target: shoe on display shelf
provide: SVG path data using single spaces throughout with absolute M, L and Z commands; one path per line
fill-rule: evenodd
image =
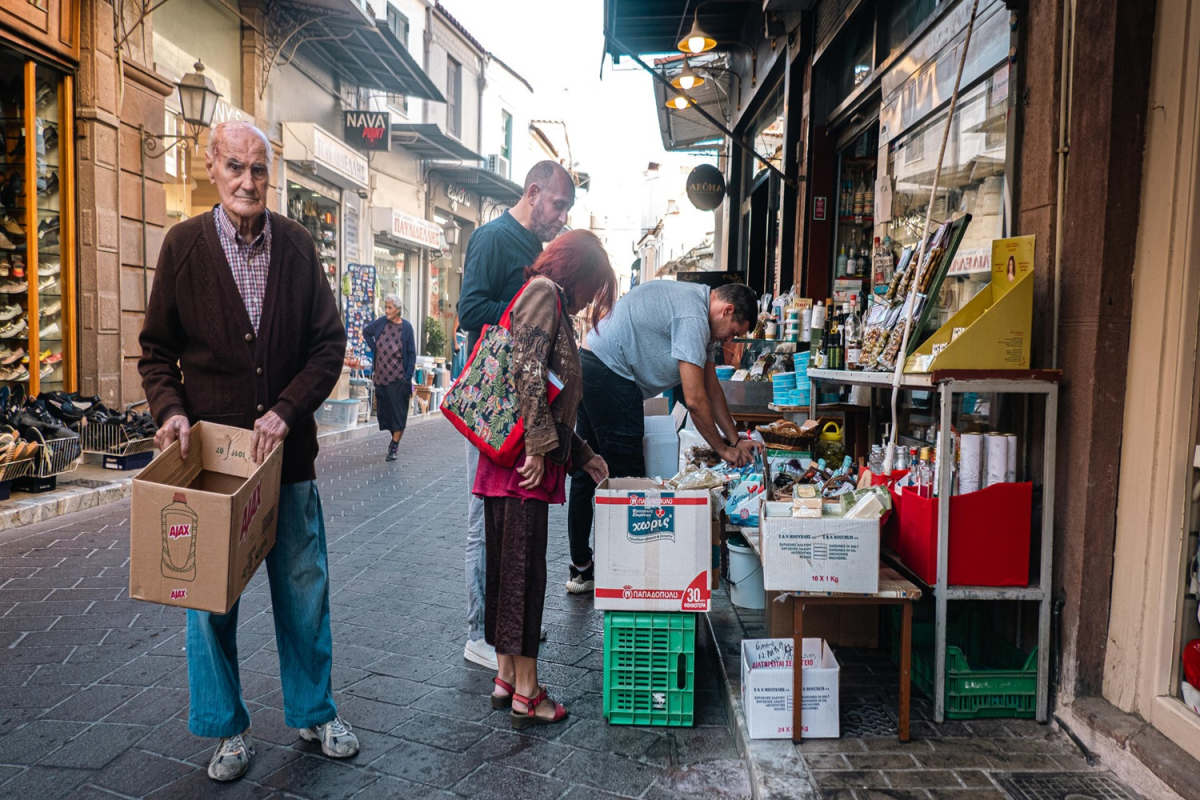
M 0 231 L 0 249 L 9 250 L 15 250 L 16 246 L 3 231 Z
M 38 269 L 39 276 L 54 276 L 60 274 L 60 261 L 58 260 L 44 262 L 39 264 Z
M 0 294 L 18 294 L 27 292 L 27 286 L 26 282 L 22 280 L 9 279 L 0 281 Z
M 48 195 L 57 192 L 59 187 L 59 178 L 57 172 L 51 172 L 49 179 L 38 177 L 38 194 Z
M 40 370 L 40 378 L 45 379 L 58 369 L 58 364 L 43 364 Z
M 59 313 L 61 306 L 59 300 L 54 300 L 43 308 L 39 308 L 39 316 L 44 317 L 51 316 Z
M 7 367 L 17 365 L 24 358 L 25 354 L 24 349 L 19 347 L 14 350 L 5 345 L 1 345 L 6 352 L 0 353 L 0 365 Z
M 20 305 L 14 303 L 6 306 L 0 306 L 0 321 L 8 321 L 20 315 L 23 310 Z
M 14 338 L 23 333 L 27 330 L 27 325 L 25 320 L 23 318 L 11 321 L 0 327 L 0 339 L 7 339 Z
M 61 333 L 57 323 L 52 323 L 39 333 L 40 338 L 50 341 L 54 341 L 61 340 Z M 2 337 L 3 333 L 0 333 L 0 337 Z
M 28 370 L 23 366 L 18 364 L 11 367 L 3 368 L 0 372 L 0 381 L 18 382 L 29 380 L 29 375 Z
M 10 215 L 6 215 L 0 225 L 5 233 L 18 236 L 25 236 L 25 229 Z
M 40 277 L 38 283 L 38 293 L 49 291 L 48 290 L 57 286 L 58 282 L 56 276 L 50 275 L 52 276 Z

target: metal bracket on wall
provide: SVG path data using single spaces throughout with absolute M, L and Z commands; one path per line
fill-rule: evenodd
M 268 44 L 262 66 L 262 81 L 259 93 L 261 100 L 269 81 L 269 75 L 286 48 L 291 44 L 291 49 L 283 60 L 285 64 L 290 63 L 301 45 L 308 42 L 345 40 L 354 34 L 349 32 L 341 36 L 320 35 L 306 29 L 315 24 L 339 16 L 338 12 L 320 12 L 311 7 L 285 3 L 273 3 L 268 12 L 267 31 L 263 34 Z
M 764 165 L 766 169 L 777 176 L 786 185 L 794 190 L 798 190 L 800 181 L 806 180 L 805 176 L 799 175 L 794 178 L 786 174 L 772 163 L 769 159 L 758 153 L 750 142 L 730 129 L 705 110 L 684 90 L 675 88 L 666 78 L 606 31 L 605 38 L 619 50 L 623 51 L 636 63 L 666 88 L 669 93 L 682 95 L 696 112 L 715 128 L 726 135 L 736 145 Z

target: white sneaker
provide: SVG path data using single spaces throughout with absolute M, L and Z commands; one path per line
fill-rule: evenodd
M 312 742 L 320 741 L 323 754 L 332 758 L 348 758 L 357 754 L 359 750 L 359 742 L 357 738 L 351 731 L 349 724 L 345 723 L 340 716 L 329 722 L 309 728 L 301 729 L 300 734 L 304 740 Z
M 464 659 L 481 666 L 494 670 L 498 670 L 498 665 L 495 648 L 482 639 L 475 640 L 468 640 L 464 650 Z
M 242 777 L 248 770 L 254 750 L 247 731 L 234 736 L 222 738 L 212 756 L 207 771 L 210 778 L 215 781 L 225 782 L 235 780 Z

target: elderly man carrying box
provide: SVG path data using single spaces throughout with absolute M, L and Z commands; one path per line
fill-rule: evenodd
M 252 458 L 259 464 L 281 441 L 284 448 L 276 542 L 266 559 L 280 664 L 286 725 L 300 729 L 301 738 L 319 742 L 325 755 L 342 759 L 358 753 L 358 740 L 338 715 L 332 696 L 332 660 L 326 540 L 314 464 L 318 448 L 313 413 L 335 387 L 344 359 L 346 336 L 310 234 L 297 223 L 268 212 L 265 206 L 273 154 L 267 135 L 247 122 L 223 122 L 212 131 L 205 164 L 222 202 L 212 210 L 174 226 L 164 240 L 140 338 L 142 352 L 139 367 L 151 411 L 161 427 L 155 442 L 162 449 L 178 439 L 186 457 L 191 424 L 202 419 L 252 430 Z M 254 750 L 247 734 L 251 720 L 241 696 L 236 640 L 238 604 L 226 615 L 187 611 L 187 652 L 190 695 L 189 728 L 194 735 L 221 739 L 207 767 L 210 779 L 229 782 L 246 774 Z

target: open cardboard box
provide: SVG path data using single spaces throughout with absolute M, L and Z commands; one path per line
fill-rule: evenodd
M 261 465 L 254 463 L 250 455 L 252 431 L 202 421 L 191 427 L 189 455 L 183 459 L 178 441 L 161 453 L 132 482 L 130 593 L 131 598 L 223 614 L 229 612 L 275 541 L 283 447 L 278 445 Z

